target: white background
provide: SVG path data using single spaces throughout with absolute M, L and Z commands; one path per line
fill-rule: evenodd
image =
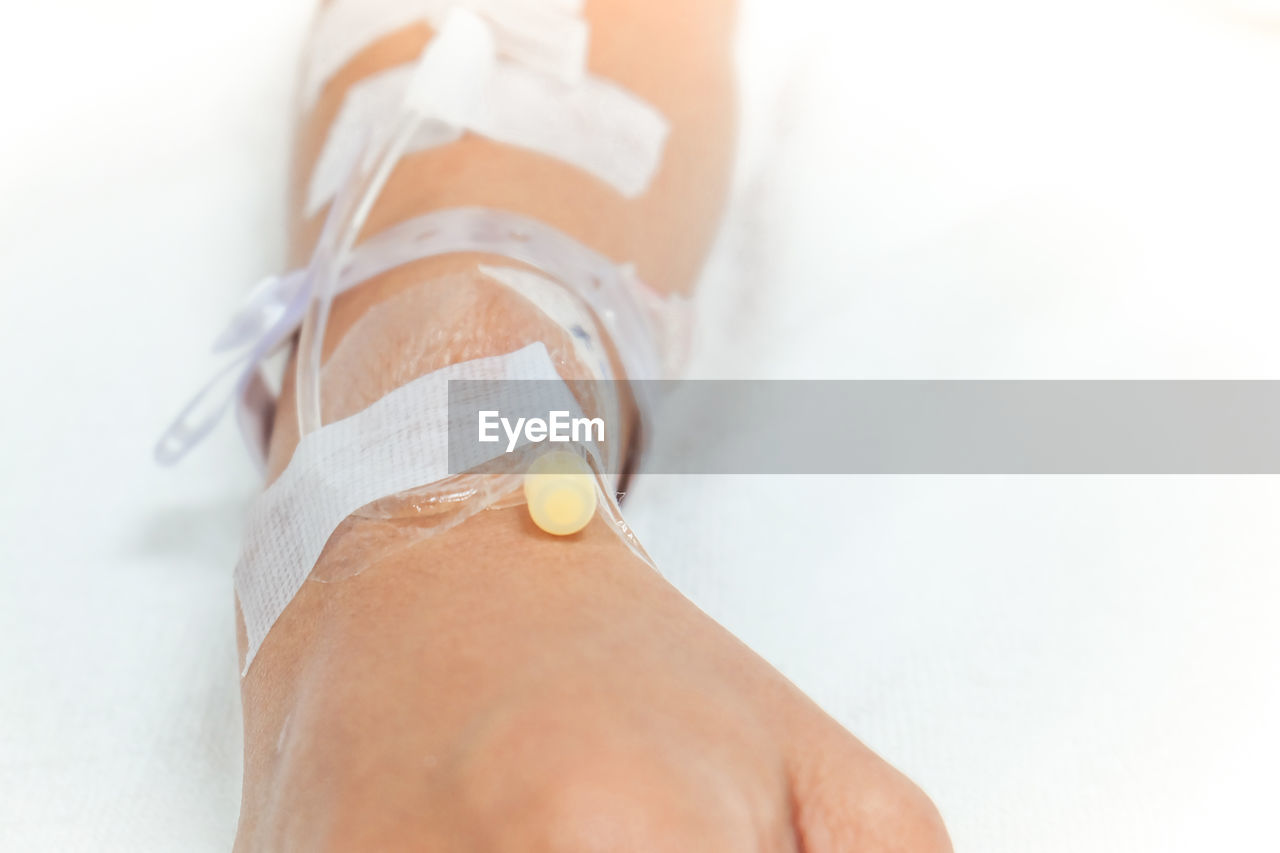
M 290 93 L 310 2 L 8 1 L 0 9 L 0 627 L 0 848 L 19 850 L 228 850 L 239 803 L 240 740 L 230 581 L 241 518 L 256 482 L 229 423 L 176 472 L 150 466 L 152 440 L 209 367 L 203 350 L 245 287 L 280 264 Z M 1275 378 L 1280 370 L 1280 3 L 1201 0 L 896 0 L 892 3 L 753 0 L 742 30 L 744 128 L 737 198 L 704 284 L 696 376 Z M 1043 478 L 651 479 L 641 482 L 628 511 L 667 574 L 935 797 L 962 852 L 1279 850 L 1280 680 L 1280 485 L 1275 478 Z

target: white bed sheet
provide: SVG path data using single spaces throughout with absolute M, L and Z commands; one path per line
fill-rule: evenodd
M 62 0 L 5 9 L 0 28 L 0 380 L 6 393 L 0 455 L 0 848 L 19 850 L 228 850 L 239 803 L 240 740 L 230 578 L 239 524 L 255 480 L 229 423 L 177 472 L 150 466 L 150 442 L 205 369 L 202 349 L 246 285 L 280 264 L 290 85 L 310 3 L 231 0 L 214 8 L 140 0 Z M 848 3 L 748 0 L 743 29 L 744 130 L 738 195 L 704 284 L 694 375 L 794 377 L 1274 377 L 1280 365 L 1276 321 L 1280 300 L 1280 30 L 1275 3 L 1117 0 Z M 960 850 L 993 853 L 1278 849 L 1280 653 L 1280 485 L 1275 478 L 643 478 L 628 511 L 670 578 L 935 796 Z

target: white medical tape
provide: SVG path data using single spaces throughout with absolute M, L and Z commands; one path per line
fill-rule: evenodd
M 570 164 L 608 184 L 624 196 L 631 199 L 645 192 L 659 169 L 670 127 L 664 116 L 651 105 L 625 89 L 605 79 L 589 75 L 576 85 L 567 86 L 500 57 L 495 61 L 483 93 L 473 106 L 465 128 L 450 128 L 440 122 L 425 122 L 409 145 L 410 154 L 453 141 L 465 129 L 503 143 L 528 149 Z M 376 149 L 388 137 L 415 73 L 415 65 L 407 64 L 372 75 L 351 88 L 322 148 L 308 185 L 306 216 L 315 216 L 331 201 L 347 176 L 347 166 L 370 139 Z
M 302 108 L 311 109 L 327 82 L 367 46 L 383 38 L 423 21 L 438 30 L 452 8 L 467 8 L 485 17 L 494 28 L 498 50 L 504 56 L 570 85 L 579 81 L 585 72 L 589 33 L 588 23 L 581 18 L 582 0 L 335 0 L 320 11 L 310 41 L 301 92 Z
M 423 123 L 440 123 L 460 131 L 472 122 L 477 104 L 484 96 L 497 60 L 497 50 L 492 28 L 476 15 L 462 8 L 453 9 L 435 37 L 419 56 L 397 118 L 413 122 L 419 132 Z M 377 143 L 369 147 L 371 152 L 381 151 Z
M 494 30 L 501 55 L 521 65 L 569 85 L 578 84 L 586 73 L 590 33 L 588 23 L 580 17 L 583 9 L 583 0 L 467 0 L 467 6 L 490 22 Z
M 538 341 L 510 354 L 467 361 L 424 375 L 396 389 L 361 412 L 303 436 L 283 474 L 256 500 L 247 522 L 245 540 L 235 572 L 235 587 L 247 635 L 246 673 L 268 632 L 306 581 L 334 530 L 351 514 L 375 500 L 443 480 L 449 476 L 449 380 L 556 380 L 560 379 L 544 344 Z M 504 407 L 521 402 L 508 383 L 501 392 Z M 467 460 L 474 464 L 502 456 L 506 446 L 496 443 L 490 456 Z M 530 383 L 531 400 L 545 401 L 546 387 Z

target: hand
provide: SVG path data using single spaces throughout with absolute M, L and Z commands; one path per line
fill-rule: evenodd
M 582 534 L 561 540 L 539 532 L 519 508 L 484 512 L 457 528 L 404 549 L 370 553 L 365 571 L 337 584 L 308 583 L 273 631 L 244 683 L 247 740 L 245 800 L 237 849 L 511 851 L 912 851 L 930 853 L 951 849 L 939 817 L 926 797 L 630 552 L 599 515 Z

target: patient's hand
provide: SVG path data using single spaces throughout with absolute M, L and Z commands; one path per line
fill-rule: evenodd
M 460 527 L 398 552 L 369 555 L 367 570 L 338 584 L 308 583 L 272 631 L 245 681 L 246 780 L 239 850 L 642 851 L 949 851 L 946 833 L 928 799 L 627 550 L 600 516 L 580 535 L 560 540 L 534 530 L 523 508 L 483 512 Z

